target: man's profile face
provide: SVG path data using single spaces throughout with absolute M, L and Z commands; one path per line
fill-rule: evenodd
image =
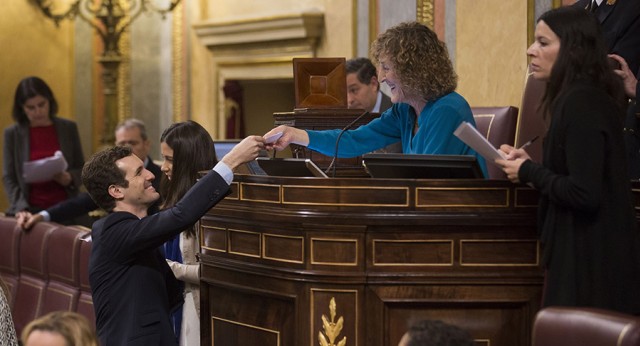
M 149 153 L 150 147 L 149 139 L 143 140 L 141 136 L 140 129 L 137 127 L 128 128 L 122 127 L 115 132 L 115 146 L 127 146 L 131 147 L 132 151 L 136 156 L 142 160 L 145 160 Z
M 364 84 L 359 81 L 356 73 L 350 73 L 346 75 L 347 89 L 348 108 L 353 109 L 362 109 L 371 112 L 375 106 L 377 100 L 378 90 L 378 86 L 377 77 L 373 77 L 368 84 Z
M 119 187 L 122 194 L 121 202 L 133 206 L 142 206 L 146 207 L 151 205 L 159 198 L 159 194 L 152 185 L 154 177 L 153 173 L 144 168 L 142 160 L 135 155 L 130 155 L 115 162 L 116 166 L 125 174 L 125 178 L 128 182 L 128 187 Z

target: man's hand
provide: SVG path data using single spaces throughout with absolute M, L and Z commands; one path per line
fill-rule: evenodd
M 72 182 L 72 177 L 70 173 L 66 171 L 53 175 L 53 180 L 57 182 L 59 184 L 65 187 L 70 185 Z
M 236 145 L 228 154 L 223 157 L 221 161 L 225 163 L 231 170 L 235 170 L 239 166 L 244 163 L 254 160 L 259 155 L 261 150 L 265 148 L 264 142 L 264 138 L 260 136 L 249 136 Z
M 625 93 L 629 98 L 636 98 L 637 79 L 633 74 L 624 58 L 618 55 L 614 54 L 610 54 L 609 57 L 619 62 L 621 66 L 620 68 L 613 71 L 622 79 L 624 87 Z
M 30 214 L 32 213 L 25 211 L 23 211 L 16 214 L 17 224 L 19 226 L 24 230 L 28 230 L 32 228 L 36 223 L 43 221 L 43 216 L 40 214 Z

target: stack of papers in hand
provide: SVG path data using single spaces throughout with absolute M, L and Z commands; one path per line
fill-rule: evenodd
M 495 164 L 494 160 L 499 159 L 506 159 L 505 154 L 501 151 L 497 150 L 477 129 L 468 122 L 464 122 L 454 131 L 454 135 L 485 158 L 485 160 L 494 164 Z
M 61 151 L 56 151 L 53 156 L 33 161 L 24 162 L 23 167 L 23 177 L 26 183 L 38 183 L 53 180 L 53 176 L 64 171 L 68 168 L 68 164 Z

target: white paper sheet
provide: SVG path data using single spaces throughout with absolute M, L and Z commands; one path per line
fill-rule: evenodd
M 66 171 L 68 165 L 61 151 L 56 151 L 53 156 L 33 161 L 24 162 L 23 167 L 23 177 L 26 183 L 35 183 L 44 182 L 52 180 L 54 175 Z
M 477 129 L 467 122 L 463 122 L 454 132 L 455 137 L 456 136 L 466 144 L 472 148 L 482 156 L 489 162 L 495 164 L 494 159 L 506 159 L 505 154 L 501 151 L 497 150 Z

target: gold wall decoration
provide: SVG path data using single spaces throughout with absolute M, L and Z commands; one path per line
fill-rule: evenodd
M 335 341 L 339 336 L 343 328 L 344 320 L 342 316 L 338 318 L 337 322 L 335 321 L 337 306 L 336 307 L 335 297 L 332 297 L 329 304 L 330 316 L 330 320 L 327 319 L 326 315 L 322 314 L 323 327 L 324 333 L 320 330 L 318 334 L 319 344 L 322 346 L 346 346 L 346 336 L 336 344 Z
M 434 30 L 434 0 L 417 0 L 417 8 L 416 17 L 417 21 L 426 25 L 430 28 Z
M 128 26 L 122 33 L 119 42 L 120 52 L 122 59 L 119 64 L 118 68 L 117 91 L 117 117 L 115 120 L 113 131 L 116 125 L 125 119 L 131 117 L 132 110 L 131 101 L 131 38 L 130 29 Z M 125 19 L 130 20 L 129 15 L 125 14 Z M 111 142 L 108 143 L 110 146 Z
M 172 20 L 172 82 L 172 107 L 173 111 L 172 118 L 174 122 L 184 121 L 188 119 L 188 115 L 185 106 L 185 98 L 184 78 L 185 58 L 184 21 L 185 22 L 183 4 L 178 4 L 174 10 Z
M 103 145 L 112 145 L 114 141 L 114 132 L 117 122 L 130 113 L 130 103 L 127 95 L 130 87 L 130 79 L 123 81 L 118 79 L 124 70 L 129 71 L 129 67 L 122 67 L 122 62 L 125 60 L 122 53 L 123 37 L 130 26 L 138 16 L 145 12 L 158 12 L 163 18 L 179 4 L 181 0 L 172 0 L 167 4 L 159 5 L 153 0 L 77 0 L 69 1 L 33 0 L 33 2 L 43 14 L 57 25 L 64 20 L 79 17 L 93 27 L 103 42 L 103 51 L 98 60 L 102 67 L 102 84 L 104 99 L 104 106 L 103 125 L 100 142 Z M 67 5 L 66 10 L 58 10 L 62 4 Z

